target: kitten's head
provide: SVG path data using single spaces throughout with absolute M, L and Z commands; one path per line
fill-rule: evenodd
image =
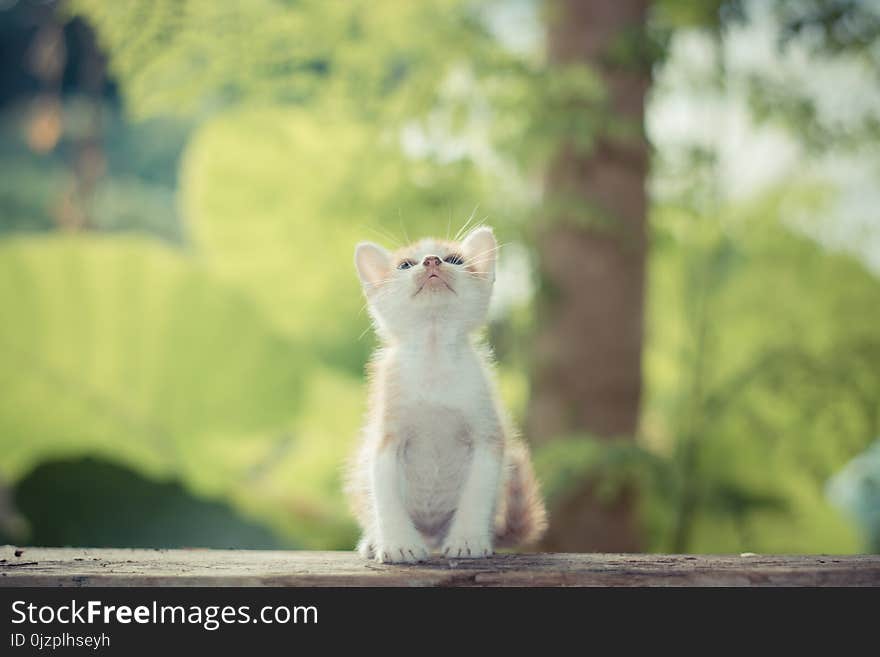
M 452 330 L 471 331 L 484 323 L 494 282 L 497 244 L 491 228 L 481 227 L 474 230 L 461 242 L 432 239 L 423 239 L 392 253 L 372 242 L 362 242 L 356 246 L 355 263 L 371 313 L 382 335 L 401 338 L 417 332 L 431 322 L 438 322 Z

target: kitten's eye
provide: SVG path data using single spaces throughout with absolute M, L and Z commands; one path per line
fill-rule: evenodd
M 450 264 L 459 265 L 463 264 L 463 259 L 460 255 L 456 254 L 452 254 L 445 256 L 444 261 Z
M 411 260 L 404 260 L 397 265 L 397 269 L 401 270 L 405 270 L 410 268 L 414 266 L 415 262 Z

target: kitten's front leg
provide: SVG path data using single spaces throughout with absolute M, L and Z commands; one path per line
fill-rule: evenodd
M 425 561 L 428 557 L 428 551 L 423 539 L 415 527 L 404 506 L 401 494 L 399 461 L 395 441 L 387 440 L 378 449 L 374 459 L 372 471 L 372 485 L 374 493 L 377 532 L 374 557 L 379 563 Z
M 493 537 L 495 508 L 502 463 L 502 452 L 499 443 L 475 442 L 469 473 L 465 482 L 455 515 L 442 548 L 443 554 L 450 558 L 474 558 L 491 556 L 493 552 L 492 541 Z

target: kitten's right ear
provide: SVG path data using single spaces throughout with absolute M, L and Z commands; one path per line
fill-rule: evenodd
M 355 248 L 355 264 L 361 281 L 365 290 L 369 292 L 376 288 L 389 277 L 391 269 L 391 256 L 383 247 L 371 242 L 361 242 Z

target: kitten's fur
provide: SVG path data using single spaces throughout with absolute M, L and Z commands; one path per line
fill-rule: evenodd
M 348 493 L 363 532 L 358 549 L 363 556 L 382 562 L 411 562 L 425 560 L 434 549 L 454 558 L 490 556 L 495 545 L 508 546 L 536 541 L 546 528 L 546 514 L 525 445 L 513 434 L 495 389 L 488 355 L 472 336 L 485 322 L 494 279 L 497 244 L 491 229 L 482 227 L 472 231 L 461 243 L 426 238 L 393 254 L 375 244 L 363 242 L 356 247 L 355 261 L 373 321 L 383 344 L 371 361 L 369 412 L 362 440 L 349 474 Z

